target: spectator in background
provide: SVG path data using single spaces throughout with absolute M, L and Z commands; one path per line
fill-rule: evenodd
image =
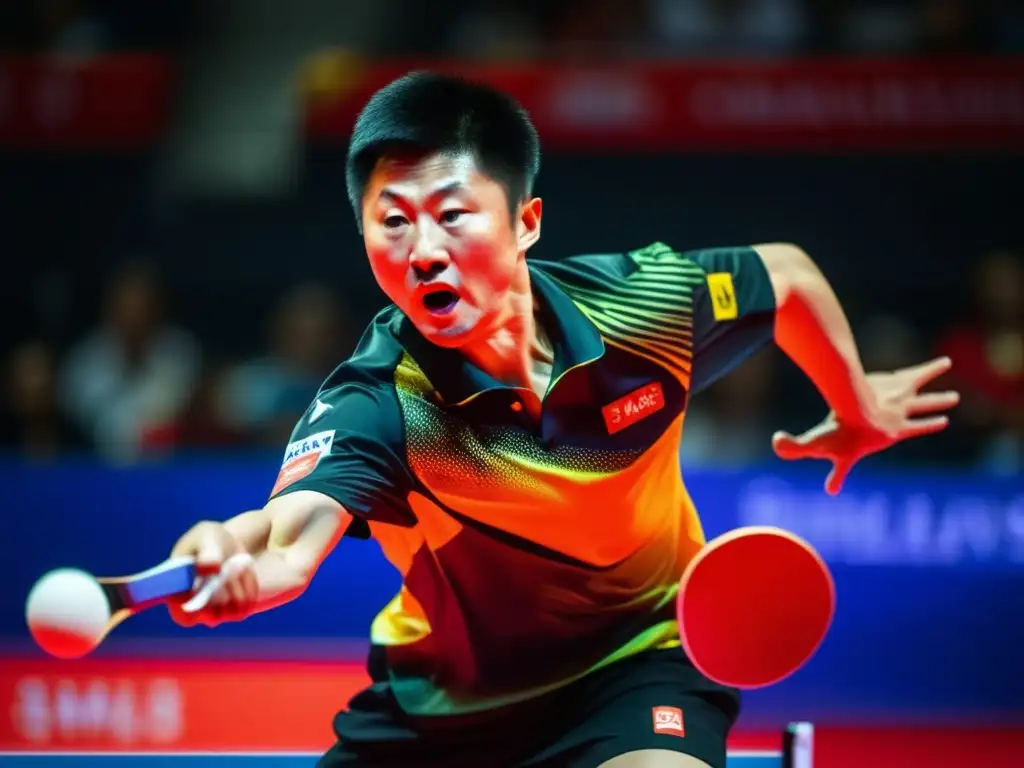
M 287 440 L 292 428 L 314 397 L 320 385 L 339 360 L 347 358 L 354 348 L 335 297 L 327 288 L 318 284 L 304 284 L 293 289 L 284 297 L 271 321 L 269 350 L 265 356 L 244 363 L 231 373 L 226 386 L 226 408 L 229 422 L 249 433 L 258 443 L 276 446 Z
M 803 45 L 809 32 L 808 23 L 801 0 L 650 0 L 652 31 L 662 53 L 673 56 L 740 56 L 785 55 L 797 52 Z
M 48 345 L 40 341 L 29 341 L 20 345 L 11 353 L 5 369 L 3 411 L 0 421 L 0 444 L 24 458 L 31 460 L 49 460 L 69 452 L 89 449 L 89 444 L 83 433 L 58 408 L 55 355 Z
M 497 2 L 484 2 L 474 3 L 449 27 L 446 49 L 459 58 L 491 60 L 524 60 L 538 58 L 542 51 L 542 37 L 536 16 L 520 2 L 512 0 L 497 0 Z
M 858 346 L 862 350 L 862 363 L 866 371 L 889 371 L 913 365 L 916 360 L 924 359 L 927 355 L 927 346 L 913 326 L 900 317 L 888 314 L 875 314 L 867 319 L 858 329 Z
M 987 36 L 994 50 L 999 53 L 1019 53 L 1024 52 L 1024 5 L 1018 0 L 991 0 L 992 12 L 987 25 Z
M 125 268 L 111 280 L 105 299 L 102 324 L 72 349 L 61 376 L 61 400 L 80 427 L 88 433 L 102 455 L 116 460 L 133 460 L 138 457 L 144 431 L 152 425 L 175 418 L 189 399 L 196 381 L 199 359 L 197 346 L 186 332 L 169 324 L 165 318 L 162 291 L 155 274 L 147 266 L 136 264 Z
M 977 0 L 919 0 L 920 37 L 918 47 L 920 53 L 937 55 L 958 54 L 976 51 L 979 47 L 980 21 L 977 9 Z
M 707 466 L 739 468 L 764 462 L 772 457 L 771 438 L 775 423 L 772 419 L 771 406 L 777 380 L 776 351 L 768 349 L 758 353 L 747 360 L 735 371 L 712 385 L 702 399 L 696 399 L 688 410 L 680 453 L 683 466 Z
M 583 8 L 573 3 L 562 4 L 549 11 L 550 27 L 549 39 L 551 52 L 554 57 L 576 61 L 602 61 L 643 55 L 649 48 L 646 19 L 646 10 L 640 0 L 589 0 Z
M 204 368 L 192 395 L 179 414 L 167 422 L 155 424 L 144 430 L 143 449 L 147 455 L 176 452 L 245 447 L 247 441 L 247 434 L 232 424 L 227 416 L 227 405 L 229 398 L 227 387 L 229 369 L 225 366 L 210 366 Z
M 102 18 L 96 14 L 81 0 L 35 0 L 35 29 L 40 47 L 46 53 L 55 55 L 78 56 L 91 56 L 102 52 L 108 44 L 109 32 Z
M 897 3 L 886 0 L 826 0 L 817 7 L 824 29 L 825 47 L 851 53 L 878 54 L 911 53 L 944 55 L 968 52 L 978 48 L 981 22 L 977 6 L 968 0 L 915 0 Z
M 979 441 L 983 465 L 996 471 L 1018 473 L 1024 469 L 1024 347 L 1024 267 L 1018 254 L 1002 251 L 988 255 L 979 263 L 975 278 L 973 314 L 964 322 L 949 329 L 940 342 L 939 353 L 949 355 L 955 364 L 951 374 L 963 395 L 959 418 L 965 421 Z
M 911 3 L 894 3 L 883 0 L 825 0 L 816 10 L 822 16 L 823 28 L 823 45 L 825 49 L 851 53 L 886 54 L 910 51 L 915 46 L 919 35 L 919 17 Z

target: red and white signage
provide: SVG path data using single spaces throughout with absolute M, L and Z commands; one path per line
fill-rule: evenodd
M 161 137 L 168 126 L 176 74 L 171 59 L 155 54 L 123 54 L 84 60 L 36 57 L 0 57 L 0 145 L 32 148 L 141 147 L 150 145 Z
M 438 68 L 482 80 L 510 93 L 529 110 L 547 149 L 667 151 L 980 150 L 1024 148 L 1024 56 L 908 60 L 824 59 L 679 62 L 580 66 L 540 64 L 514 65 L 445 65 Z M 139 146 L 157 141 L 167 127 L 177 73 L 172 59 L 150 54 L 99 57 L 85 61 L 27 57 L 0 57 L 0 146 Z M 347 53 L 317 55 L 310 71 L 333 73 L 306 90 L 306 130 L 313 140 L 345 142 L 358 113 L 375 90 L 409 70 L 432 67 L 430 62 L 369 62 Z
M 845 59 L 705 62 L 576 67 L 548 66 L 445 68 L 493 84 L 517 98 L 529 111 L 546 146 L 566 149 L 706 150 L 741 151 L 989 149 L 1024 147 L 1024 57 L 935 60 L 881 60 Z M 384 64 L 360 68 L 330 97 L 322 93 L 308 105 L 308 127 L 312 137 L 346 139 L 359 109 L 374 90 L 407 70 L 408 66 Z
M 362 663 L 335 662 L 211 661 L 144 660 L 86 660 L 77 662 L 4 660 L 0 683 L 0 751 L 318 751 L 334 743 L 330 724 L 335 713 L 344 707 L 351 696 L 369 682 Z

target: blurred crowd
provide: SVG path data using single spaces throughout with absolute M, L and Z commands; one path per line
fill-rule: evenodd
M 628 58 L 741 56 L 748 57 L 838 53 L 939 55 L 984 51 L 1018 51 L 1024 49 L 1024 15 L 1019 4 L 997 0 L 586 0 L 582 2 L 531 0 L 494 0 L 490 2 L 455 3 L 462 8 L 450 17 L 456 21 L 439 20 L 434 35 L 436 50 L 456 51 L 460 56 L 487 58 L 604 58 L 619 56 Z
M 161 457 L 182 451 L 281 449 L 295 421 L 308 406 L 325 376 L 351 352 L 362 328 L 353 328 L 341 302 L 342 286 L 303 284 L 287 289 L 269 313 L 266 338 L 257 354 L 236 356 L 204 348 L 203 329 L 185 329 L 174 319 L 157 274 L 147 263 L 131 263 L 110 278 L 97 323 L 63 350 L 44 339 L 26 339 L 10 352 L 4 370 L 5 395 L 0 433 L 4 447 L 26 458 L 44 460 L 71 452 L 93 451 L 111 461 L 128 462 Z M 955 362 L 954 374 L 938 385 L 958 385 L 965 396 L 953 428 L 943 441 L 922 441 L 894 454 L 895 461 L 942 461 L 1005 475 L 1024 471 L 1024 264 L 1018 254 L 1000 251 L 978 259 L 971 300 L 960 316 L 951 315 L 939 338 L 922 338 L 909 318 L 875 315 L 853 320 L 867 369 L 884 370 L 919 362 L 936 353 L 950 354 Z M 687 465 L 743 466 L 770 458 L 769 437 L 776 428 L 798 430 L 811 425 L 783 421 L 794 411 L 800 419 L 820 415 L 820 407 L 792 409 L 791 400 L 807 398 L 787 380 L 780 352 L 770 349 L 758 354 L 695 400 L 686 423 L 682 461 Z
M 146 50 L 169 50 L 181 47 L 191 35 L 197 15 L 198 4 L 190 0 L 149 0 L 143 3 L 126 0 L 16 0 L 0 4 L 0 45 L 4 50 L 61 55 L 93 55 L 101 53 Z
M 43 460 L 70 453 L 96 453 L 110 461 L 130 462 L 185 450 L 281 448 L 328 373 L 354 348 L 353 337 L 334 293 L 318 284 L 301 284 L 288 289 L 270 315 L 265 342 L 257 354 L 235 358 L 203 347 L 202 336 L 180 326 L 170 311 L 158 273 L 147 263 L 130 263 L 113 276 L 103 297 L 98 323 L 63 350 L 46 338 L 30 338 L 15 346 L 6 362 L 4 381 L 6 390 L 0 432 L 4 446 L 28 459 Z
M 1024 50 L 1024 11 L 1021 3 L 1010 0 L 435 0 L 402 8 L 403 23 L 394 27 L 388 55 L 447 55 L 492 59 L 608 57 L 751 56 L 781 56 L 812 53 L 951 54 L 982 51 L 1007 52 Z M 184 0 L 22 0 L 0 7 L 0 41 L 4 47 L 51 53 L 92 54 L 110 50 L 173 48 L 184 44 L 203 12 L 201 4 Z

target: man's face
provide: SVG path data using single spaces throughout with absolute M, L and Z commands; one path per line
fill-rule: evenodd
M 424 337 L 437 345 L 452 348 L 472 343 L 496 327 L 508 309 L 522 254 L 539 236 L 540 200 L 520 206 L 520 215 L 511 216 L 504 186 L 480 171 L 472 155 L 433 154 L 425 157 L 386 157 L 379 161 L 368 182 L 362 209 L 364 240 L 372 271 L 387 296 L 410 319 Z

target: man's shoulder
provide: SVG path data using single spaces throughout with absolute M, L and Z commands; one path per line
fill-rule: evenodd
M 391 409 L 395 384 L 395 372 L 402 360 L 403 348 L 397 337 L 397 324 L 401 319 L 401 313 L 392 305 L 379 312 L 368 325 L 351 356 L 338 365 L 325 379 L 301 420 L 311 426 L 316 422 L 329 421 L 328 416 L 344 412 L 348 418 L 366 416 L 370 419 L 378 418 L 382 410 Z
M 346 391 L 356 388 L 372 388 L 393 386 L 395 369 L 401 360 L 403 348 L 398 336 L 398 327 L 403 315 L 394 305 L 389 305 L 375 316 L 367 326 L 351 355 L 336 367 L 324 381 L 320 389 L 320 395 L 334 391 Z
M 531 259 L 530 263 L 532 268 L 566 285 L 585 287 L 592 284 L 602 285 L 627 278 L 636 268 L 636 264 L 630 259 L 628 251 L 617 252 L 582 254 L 569 256 L 558 260 Z
M 575 255 L 556 261 L 532 260 L 533 268 L 556 280 L 569 292 L 581 291 L 617 292 L 628 285 L 643 283 L 646 290 L 655 285 L 674 291 L 688 291 L 701 282 L 705 273 L 698 260 L 702 251 L 680 251 L 660 241 L 635 249 L 608 253 Z
M 342 434 L 363 440 L 362 446 L 366 448 L 369 443 L 391 445 L 400 440 L 401 432 L 400 414 L 393 383 L 366 376 L 364 371 L 354 370 L 349 363 L 343 363 L 327 380 L 299 418 L 292 432 L 291 442 L 304 441 L 312 437 L 330 435 L 332 439 Z

